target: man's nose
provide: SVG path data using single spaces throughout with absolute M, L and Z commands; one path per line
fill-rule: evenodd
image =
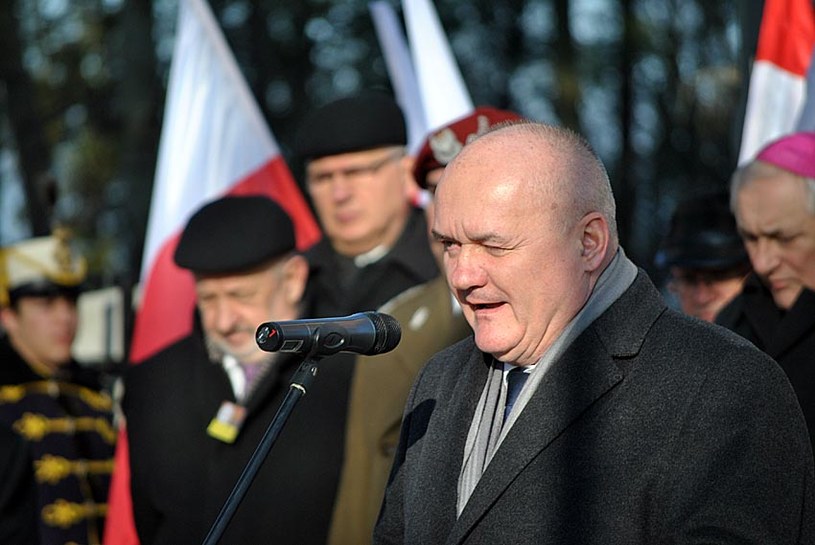
M 331 180 L 329 181 L 332 200 L 338 202 L 348 199 L 352 192 L 352 184 L 347 175 L 341 171 L 338 171 L 333 173 Z
M 76 303 L 63 297 L 59 297 L 54 300 L 53 307 L 54 308 L 56 317 L 63 320 L 70 320 L 75 318 L 77 313 Z
M 765 276 L 774 270 L 778 263 L 778 258 L 775 246 L 773 242 L 764 238 L 760 238 L 753 244 L 749 254 L 753 267 L 758 275 Z
M 236 314 L 231 304 L 227 301 L 220 301 L 215 305 L 213 320 L 216 330 L 220 332 L 225 332 L 230 330 L 233 326 L 236 320 Z
M 451 288 L 458 290 L 466 290 L 484 285 L 486 276 L 483 266 L 479 257 L 477 249 L 465 245 L 460 248 L 454 257 L 448 256 L 446 259 L 445 266 L 448 272 L 448 278 Z
M 716 290 L 714 285 L 712 282 L 704 280 L 699 280 L 691 289 L 691 296 L 697 304 L 705 304 L 716 298 Z

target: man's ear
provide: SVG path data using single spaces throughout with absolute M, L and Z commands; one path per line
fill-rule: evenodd
M 585 265 L 584 266 L 586 271 L 593 272 L 601 267 L 606 256 L 610 241 L 610 236 L 608 224 L 605 217 L 597 212 L 591 212 L 585 216 L 581 221 L 581 255 Z
M 300 303 L 304 294 L 309 272 L 309 267 L 307 261 L 302 255 L 297 254 L 288 258 L 283 267 L 283 287 L 286 299 L 290 304 L 295 305 Z

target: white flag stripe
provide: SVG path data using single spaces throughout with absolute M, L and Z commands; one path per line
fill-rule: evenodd
M 223 71 L 225 76 L 222 83 L 229 84 L 233 94 L 234 104 L 247 115 L 243 121 L 248 124 L 252 134 L 262 139 L 261 143 L 265 149 L 273 150 L 273 155 L 279 155 L 279 149 L 246 82 L 222 33 L 209 7 L 200 0 L 181 0 L 189 3 L 190 8 L 195 10 L 196 16 L 194 22 L 200 23 L 203 34 L 200 38 L 212 47 L 212 51 L 219 61 L 216 66 Z
M 279 149 L 208 7 L 199 0 L 182 0 L 179 7 L 179 21 L 167 92 L 167 98 L 142 266 L 141 279 L 145 279 L 161 245 L 182 226 L 192 212 L 204 202 L 222 193 L 233 184 L 279 154 Z
M 408 33 L 409 42 L 425 113 L 425 124 L 428 130 L 432 130 L 471 113 L 474 109 L 473 103 L 455 60 L 436 12 L 430 0 L 403 0 L 402 5 Z
M 406 120 L 408 131 L 408 148 L 411 153 L 417 152 L 424 139 L 428 129 L 425 123 L 425 114 L 417 80 L 406 39 L 401 25 L 391 4 L 383 0 L 378 0 L 368 5 L 370 10 L 379 42 L 381 46 L 396 100 L 403 110 Z
M 756 61 L 753 66 L 750 83 L 739 161 L 740 165 L 752 160 L 763 146 L 778 137 L 791 131 L 800 117 L 806 92 L 805 80 L 767 61 Z

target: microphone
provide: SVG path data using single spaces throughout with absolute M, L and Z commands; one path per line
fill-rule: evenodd
M 390 315 L 374 312 L 362 312 L 343 317 L 316 319 L 307 319 L 262 323 L 258 328 L 256 334 L 256 342 L 263 351 L 305 354 L 313 356 L 325 356 L 344 351 L 368 355 L 380 354 L 393 350 L 398 344 L 401 338 L 401 329 L 398 321 Z

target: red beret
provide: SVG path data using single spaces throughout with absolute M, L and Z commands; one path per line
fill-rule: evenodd
M 483 106 L 475 109 L 472 113 L 434 131 L 428 136 L 416 157 L 413 172 L 415 180 L 421 187 L 426 188 L 426 177 L 429 172 L 435 169 L 444 167 L 459 153 L 466 143 L 499 123 L 524 119 L 520 115 L 513 112 Z

